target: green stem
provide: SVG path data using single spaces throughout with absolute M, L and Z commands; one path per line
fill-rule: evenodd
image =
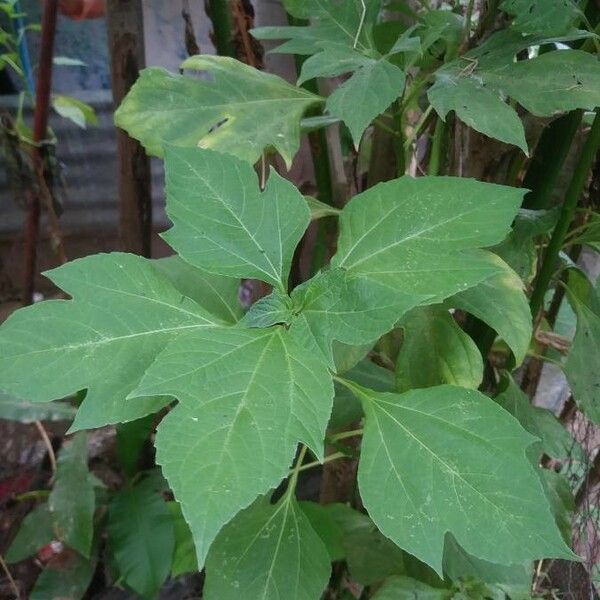
M 429 118 L 433 109 L 432 105 L 429 105 L 422 115 L 410 134 L 404 143 L 404 150 L 407 151 L 410 149 L 410 146 L 423 129 Z
M 344 452 L 336 452 L 327 456 L 321 461 L 316 461 L 310 462 L 300 466 L 297 470 L 299 472 L 303 471 L 320 466 L 338 459 L 343 458 L 347 456 Z
M 393 127 L 392 144 L 395 157 L 395 173 L 396 177 L 400 177 L 404 176 L 406 169 L 406 154 L 403 127 L 403 114 L 402 103 L 400 99 L 397 99 L 392 106 L 392 111 L 391 120 Z
M 428 170 L 428 174 L 431 176 L 435 176 L 440 174 L 441 164 L 442 162 L 443 142 L 446 132 L 446 124 L 439 116 L 436 123 L 433 137 Z
M 333 188 L 328 143 L 324 127 L 307 134 L 310 147 L 318 199 L 330 206 L 334 206 Z M 317 237 L 311 261 L 311 275 L 316 273 L 324 264 L 327 256 L 327 248 L 328 240 L 336 235 L 337 223 L 332 219 L 321 219 L 317 225 Z M 303 83 L 301 87 L 316 95 L 321 95 L 316 78 Z M 296 19 L 290 15 L 287 20 L 291 26 L 309 26 L 309 21 L 302 19 Z M 306 57 L 301 55 L 295 55 L 297 74 L 301 73 Z M 305 116 L 310 117 L 320 114 L 320 109 L 313 109 Z
M 48 498 L 50 494 L 50 490 L 32 490 L 34 491 L 29 491 L 19 495 L 15 496 L 15 500 L 19 502 L 31 500 L 44 500 Z
M 232 37 L 231 16 L 229 2 L 228 0 L 209 0 L 208 4 L 210 16 L 213 26 L 215 44 L 218 55 L 224 56 L 235 57 L 235 51 Z
M 334 442 L 352 437 L 359 436 L 363 434 L 363 429 L 361 428 L 359 429 L 343 432 L 334 435 L 329 438 L 329 441 L 333 443 Z
M 298 456 L 293 469 L 290 472 L 290 477 L 287 489 L 284 496 L 289 496 L 294 494 L 297 484 L 299 472 L 302 470 L 302 464 L 308 449 L 306 445 L 301 445 L 301 448 L 298 454 Z
M 385 124 L 381 119 L 375 119 L 373 123 L 375 126 L 395 137 L 401 137 L 401 134 L 400 134 L 394 129 Z
M 556 186 L 562 168 L 582 119 L 583 111 L 576 110 L 552 122 L 543 132 L 538 143 L 523 182 L 523 187 L 532 190 L 526 195 L 523 207 L 529 209 L 537 210 L 549 208 L 551 203 L 552 193 Z
M 584 189 L 590 169 L 600 146 L 600 109 L 597 109 L 595 118 L 586 140 L 567 191 L 559 219 L 546 250 L 530 301 L 530 307 L 532 313 L 535 317 L 543 305 L 544 296 L 557 266 L 559 253 L 563 246 L 564 241 L 576 211 L 578 202 Z

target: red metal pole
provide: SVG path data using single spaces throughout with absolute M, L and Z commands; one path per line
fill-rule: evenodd
M 43 172 L 43 155 L 39 144 L 46 138 L 48 121 L 51 88 L 53 52 L 57 18 L 58 0 L 45 0 L 42 21 L 41 42 L 34 114 L 33 137 L 34 144 L 31 151 L 33 165 L 35 172 Z M 33 302 L 34 282 L 37 269 L 37 248 L 41 207 L 40 196 L 32 190 L 27 193 L 28 211 L 24 233 L 25 251 L 24 282 L 22 303 L 27 306 Z

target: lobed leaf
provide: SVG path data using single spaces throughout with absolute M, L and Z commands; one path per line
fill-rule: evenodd
M 207 579 L 204 593 L 207 600 L 238 600 L 241 589 L 246 597 L 267 600 L 319 600 L 326 586 L 331 572 L 330 559 L 325 547 L 296 501 L 291 495 L 287 494 L 275 506 L 261 499 L 235 517 L 218 536 L 208 556 L 206 565 Z
M 562 35 L 569 32 L 572 28 L 583 16 L 582 12 L 572 0 L 505 0 L 499 7 L 504 11 L 514 16 L 511 27 L 523 34 L 536 34 L 548 36 Z
M 515 420 L 491 400 L 476 391 L 447 386 L 415 390 L 402 394 L 377 393 L 346 382 L 362 401 L 366 419 L 358 477 L 363 501 L 371 516 L 383 534 L 441 574 L 445 535 L 450 532 L 467 552 L 485 560 L 506 564 L 544 557 L 573 557 L 558 531 L 540 483 L 525 455 L 527 449 L 535 439 L 521 428 Z M 395 500 L 392 506 L 388 501 L 392 496 Z
M 50 421 L 72 421 L 78 409 L 65 402 L 54 402 L 43 406 L 29 402 L 20 400 L 8 394 L 4 394 L 0 392 L 0 419 L 16 421 L 23 423 L 32 423 L 39 420 Z
M 230 277 L 257 278 L 269 283 L 284 292 L 287 288 L 287 279 L 294 251 L 310 222 L 310 212 L 304 198 L 295 187 L 272 170 L 264 192 L 260 190 L 255 172 L 249 164 L 233 157 L 206 150 L 170 146 L 166 152 L 167 214 L 173 222 L 173 228 L 162 235 L 186 262 L 207 271 Z
M 181 68 L 210 73 L 212 82 L 188 76 L 172 74 L 161 68 L 148 68 L 143 71 L 115 114 L 116 124 L 142 143 L 149 154 L 160 156 L 164 154 L 164 144 L 169 143 L 181 146 L 210 148 L 233 155 L 252 164 L 256 162 L 265 150 L 272 147 L 280 153 L 289 167 L 300 143 L 300 121 L 305 111 L 323 100 L 301 88 L 294 87 L 279 77 L 256 69 L 229 57 L 201 55 L 188 58 Z
M 73 261 L 52 271 L 48 275 L 53 282 L 72 296 L 72 300 L 51 300 L 17 311 L 0 328 L 0 389 L 35 402 L 51 401 L 87 388 L 87 393 L 70 430 L 99 427 L 107 424 L 134 420 L 157 410 L 169 402 L 169 398 L 157 397 L 128 402 L 126 397 L 167 342 L 182 332 L 214 326 L 222 323 L 198 304 L 180 293 L 154 266 L 152 261 L 129 254 L 114 253 L 97 255 Z
M 435 110 L 444 121 L 450 111 L 454 111 L 457 117 L 467 125 L 483 134 L 508 144 L 512 144 L 518 147 L 528 156 L 529 151 L 522 122 L 515 110 L 510 106 L 496 93 L 473 78 L 463 77 L 449 78 L 441 73 L 434 84 L 428 91 L 428 99 Z
M 552 39 L 541 36 L 523 36 L 513 31 L 501 31 L 474 50 L 440 68 L 436 73 L 436 81 L 428 92 L 428 99 L 443 119 L 452 110 L 469 126 L 486 135 L 518 146 L 527 154 L 528 150 L 522 125 L 516 111 L 504 102 L 507 96 L 520 104 L 528 111 L 538 116 L 549 116 L 576 109 L 592 109 L 600 104 L 600 64 L 592 54 L 577 50 L 559 50 L 548 52 L 527 60 L 512 60 L 518 52 L 533 45 L 585 36 L 583 32 Z
M 165 394 L 179 398 L 179 404 L 160 424 L 156 438 L 157 460 L 175 494 L 194 536 L 199 564 L 203 564 L 210 545 L 223 525 L 241 509 L 285 478 L 298 442 L 306 443 L 317 457 L 323 457 L 323 439 L 332 404 L 333 386 L 325 365 L 295 343 L 284 329 L 213 329 L 177 337 L 164 351 L 146 373 L 138 388 L 131 393 L 132 398 Z
M 290 334 L 333 366 L 330 343 L 334 340 L 353 345 L 367 344 L 391 329 L 402 315 L 415 306 L 434 303 L 477 284 L 500 272 L 500 268 L 489 259 L 489 252 L 477 249 L 500 242 L 505 236 L 522 200 L 523 190 L 463 179 L 447 177 L 402 178 L 377 185 L 354 197 L 339 214 L 340 234 L 337 253 L 332 260 L 332 268 L 292 291 L 295 317 L 290 324 Z

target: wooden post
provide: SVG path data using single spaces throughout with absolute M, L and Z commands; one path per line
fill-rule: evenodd
M 142 146 L 119 128 L 117 135 L 119 208 L 121 248 L 126 251 L 149 257 L 151 253 L 152 219 L 151 184 L 150 162 Z M 113 102 L 117 108 L 136 80 L 140 71 L 145 65 L 144 37 L 142 0 L 107 0 L 107 19 L 108 39 L 111 67 Z

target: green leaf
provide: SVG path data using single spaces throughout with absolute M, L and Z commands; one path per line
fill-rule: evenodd
M 405 315 L 399 325 L 404 329 L 404 336 L 396 364 L 396 388 L 401 392 L 416 388 L 426 388 L 446 383 L 474 389 L 478 389 L 483 377 L 483 362 L 481 354 L 472 339 L 461 329 L 447 309 L 440 306 L 415 308 Z
M 37 551 L 55 539 L 51 514 L 47 502 L 37 506 L 25 516 L 20 526 L 17 534 L 7 551 L 5 557 L 8 564 L 17 563 L 37 553 Z
M 340 238 L 333 264 L 346 270 L 350 278 L 364 278 L 423 300 L 433 301 L 469 287 L 491 276 L 496 269 L 491 269 L 484 259 L 487 255 L 474 249 L 498 243 L 508 231 L 523 196 L 523 190 L 460 178 L 444 177 L 404 177 L 375 186 L 355 197 L 346 205 L 340 216 Z
M 524 429 L 540 440 L 540 451 L 552 458 L 561 459 L 568 459 L 575 454 L 582 457 L 580 447 L 567 430 L 554 415 L 550 410 L 534 406 L 529 398 L 519 387 L 509 375 L 504 374 L 505 381 L 500 385 L 505 389 L 493 399 L 517 419 Z
M 98 119 L 94 109 L 91 105 L 72 97 L 60 95 L 52 97 L 52 106 L 59 115 L 70 120 L 83 129 L 86 129 L 87 125 L 98 125 Z
M 537 34 L 547 36 L 561 35 L 569 32 L 576 23 L 583 15 L 575 3 L 570 0 L 505 0 L 500 6 L 501 10 L 515 17 L 511 24 L 512 28 L 523 34 Z
M 256 175 L 251 166 L 236 158 L 211 151 L 170 146 L 166 151 L 167 213 L 175 226 L 162 236 L 188 263 L 211 272 L 232 277 L 256 278 L 272 284 L 284 293 L 294 250 L 309 224 L 310 214 L 304 198 L 295 187 L 272 170 L 265 189 L 261 193 Z
M 558 215 L 556 210 L 536 210 L 520 209 L 514 221 L 513 229 L 505 239 L 492 250 L 498 255 L 525 281 L 529 282 L 534 274 L 534 267 L 537 260 L 537 253 L 534 240 L 535 238 L 552 230 L 556 223 Z
M 238 600 L 241 594 L 248 598 L 260 598 L 264 600 L 277 600 L 284 598 L 291 600 L 319 600 L 328 582 L 331 570 L 329 554 L 296 501 L 289 493 L 276 505 L 270 505 L 265 499 L 261 499 L 238 515 L 223 530 L 216 539 L 207 559 L 206 568 L 207 575 L 204 596 L 207 600 Z
M 570 244 L 587 244 L 598 252 L 600 252 L 597 248 L 600 242 L 600 213 L 592 213 L 588 222 L 587 222 L 584 230 L 569 241 Z
M 35 421 L 71 421 L 74 419 L 77 409 L 66 402 L 55 402 L 40 406 L 40 405 L 20 400 L 8 394 L 4 394 L 0 392 L 0 419 L 2 419 L 24 423 L 31 423 Z
M 392 372 L 375 364 L 368 359 L 364 359 L 350 370 L 344 372 L 344 377 L 364 387 L 381 392 L 395 392 L 394 376 Z M 334 430 L 339 429 L 346 425 L 363 417 L 362 407 L 360 402 L 350 390 L 335 381 L 335 393 L 333 409 L 329 424 L 329 428 Z
M 382 534 L 370 518 L 355 511 L 347 512 L 352 510 L 346 507 L 345 514 L 338 510 L 338 519 L 344 530 L 344 545 L 348 567 L 353 579 L 364 585 L 370 585 L 383 580 L 390 575 L 403 574 L 406 568 L 405 555 L 389 538 Z
M 54 568 L 47 567 L 42 571 L 29 595 L 29 600 L 81 600 L 89 587 L 96 568 L 97 556 L 87 559 L 74 553 L 70 555 L 67 564 Z
M 336 216 L 340 213 L 340 209 L 334 207 L 324 203 L 311 196 L 304 196 L 310 211 L 311 220 L 314 220 L 329 216 Z
M 170 257 L 154 260 L 153 264 L 172 284 L 178 290 L 185 296 L 193 300 L 203 307 L 211 314 L 226 323 L 235 324 L 243 315 L 243 311 L 239 296 L 240 281 L 236 278 L 222 276 L 213 274 L 193 266 L 175 255 Z
M 373 119 L 385 111 L 403 92 L 405 83 L 405 75 L 401 69 L 384 58 L 377 60 L 373 59 L 367 64 L 358 69 L 348 80 L 341 85 L 327 98 L 326 107 L 331 114 L 342 119 L 349 129 L 356 147 L 358 147 L 363 133 Z
M 174 395 L 181 402 L 160 424 L 156 438 L 157 460 L 171 486 L 194 535 L 199 564 L 203 564 L 210 544 L 223 525 L 258 496 L 275 486 L 286 475 L 298 442 L 307 444 L 318 458 L 323 456 L 323 439 L 332 404 L 333 386 L 325 365 L 295 343 L 283 328 L 266 329 L 213 329 L 180 336 L 169 345 L 148 371 L 131 397 L 160 394 Z
M 317 534 L 323 543 L 329 555 L 330 561 L 335 561 L 344 560 L 346 556 L 344 545 L 344 531 L 339 521 L 338 516 L 339 512 L 353 509 L 341 504 L 332 504 L 324 505 L 313 502 L 305 501 L 300 503 L 300 507 L 308 520 L 312 528 Z
M 291 299 L 288 295 L 278 290 L 274 290 L 272 293 L 256 301 L 250 308 L 240 322 L 240 326 L 265 328 L 277 324 L 289 324 L 293 316 L 292 311 L 293 307 Z
M 476 249 L 498 243 L 505 237 L 523 196 L 522 190 L 464 179 L 447 177 L 402 178 L 379 184 L 356 196 L 347 204 L 340 216 L 340 234 L 337 253 L 332 260 L 333 267 L 292 291 L 296 316 L 289 331 L 303 344 L 332 365 L 331 342 L 335 340 L 352 345 L 362 345 L 373 341 L 392 328 L 403 314 L 417 305 L 438 302 L 451 295 L 469 288 L 499 272 L 499 267 L 490 263 L 488 252 Z
M 182 64 L 182 68 L 206 72 L 212 76 L 212 81 L 207 81 L 188 76 L 172 74 L 160 68 L 149 68 L 144 70 L 115 114 L 116 124 L 142 143 L 150 154 L 163 156 L 165 142 L 182 146 L 211 148 L 237 157 L 254 164 L 265 150 L 272 147 L 282 155 L 288 167 L 299 147 L 300 137 L 300 120 L 307 109 L 321 102 L 321 98 L 289 84 L 279 77 L 251 67 L 229 57 L 202 55 L 189 58 Z
M 87 393 L 70 430 L 98 427 L 112 423 L 134 420 L 157 410 L 169 402 L 169 398 L 148 398 L 131 402 L 124 400 L 166 343 L 181 332 L 213 326 L 221 322 L 196 303 L 185 297 L 146 259 L 128 254 L 112 253 L 93 256 L 71 262 L 50 272 L 50 279 L 72 296 L 72 300 L 49 300 L 15 312 L 0 329 L 0 389 L 33 402 L 42 402 L 65 397 L 87 387 Z
M 522 36 L 515 32 L 502 31 L 490 37 L 486 43 L 444 66 L 436 72 L 436 81 L 428 93 L 430 102 L 443 118 L 451 109 L 471 127 L 487 135 L 518 146 L 527 152 L 523 131 L 518 122 L 518 117 L 513 109 L 507 105 L 501 106 L 506 95 L 520 104 L 528 111 L 538 116 L 549 116 L 579 108 L 592 109 L 600 104 L 600 65 L 594 55 L 579 50 L 559 50 L 542 54 L 532 59 L 515 61 L 513 57 L 519 51 L 530 46 L 551 41 L 538 36 Z
M 53 528 L 59 539 L 78 552 L 86 558 L 90 558 L 94 531 L 94 525 L 93 521 L 95 506 L 95 496 L 94 487 L 89 475 L 87 460 L 87 436 L 83 431 L 74 436 L 69 444 L 62 449 L 58 457 L 55 482 L 48 501 L 48 505 L 53 521 Z
M 568 479 L 563 475 L 547 469 L 540 469 L 540 475 L 548 499 L 558 526 L 566 543 L 570 543 L 572 534 L 573 520 L 575 512 L 575 502 Z
M 313 0 L 307 3 L 313 7 L 310 13 L 313 23 L 305 27 L 273 27 L 254 29 L 253 34 L 260 39 L 289 39 L 287 43 L 276 49 L 277 52 L 289 52 L 313 55 L 304 62 L 297 85 L 316 77 L 332 77 L 353 71 L 352 76 L 338 87 L 327 99 L 326 107 L 331 114 L 343 120 L 349 128 L 356 146 L 358 146 L 363 133 L 373 119 L 386 110 L 404 91 L 405 76 L 402 70 L 377 52 L 370 37 L 369 32 L 374 22 L 380 2 L 376 1 L 367 2 L 368 9 L 363 22 L 360 3 L 354 1 L 340 4 L 330 0 Z M 389 53 L 413 50 L 419 39 L 413 38 L 410 47 L 404 38 Z M 306 6 L 296 7 L 292 10 L 293 14 L 305 14 Z
M 175 537 L 173 523 L 169 509 L 160 495 L 144 482 L 135 487 L 123 489 L 112 498 L 109 507 L 108 525 L 109 547 L 122 580 L 130 588 L 145 598 L 154 598 L 170 573 L 172 557 L 175 546 Z
M 467 290 L 458 293 L 447 300 L 447 305 L 470 313 L 486 323 L 496 331 L 506 342 L 513 352 L 517 365 L 523 361 L 528 349 L 532 334 L 532 320 L 529 305 L 524 292 L 524 284 L 516 273 L 496 255 L 490 254 L 487 259 L 502 268 L 501 272 Z
M 485 73 L 484 78 L 489 85 L 501 90 L 519 103 L 528 111 L 537 116 L 551 116 L 555 114 L 580 108 L 585 109 L 593 109 L 600 104 L 600 64 L 593 54 L 577 50 L 559 50 L 543 54 L 530 60 L 512 62 Z
M 373 60 L 349 46 L 330 44 L 323 42 L 322 51 L 308 58 L 302 65 L 301 71 L 298 80 L 297 85 L 301 85 L 311 79 L 318 77 L 334 77 L 345 73 L 352 72 L 372 64 Z
M 126 423 L 118 424 L 116 428 L 116 436 L 117 454 L 120 466 L 129 477 L 133 476 L 137 472 L 140 456 L 154 429 L 156 417 L 153 413 L 140 419 Z
M 448 589 L 436 588 L 415 579 L 403 576 L 393 576 L 388 579 L 377 591 L 372 597 L 372 600 L 449 600 L 454 597 L 453 591 Z
M 361 279 L 348 279 L 342 269 L 334 268 L 319 273 L 310 280 L 294 289 L 291 295 L 292 301 L 292 316 L 289 329 L 291 335 L 301 344 L 329 365 L 331 369 L 336 369 L 332 348 L 334 340 L 350 345 L 362 346 L 374 342 L 385 332 L 391 329 L 407 303 L 413 299 L 398 291 L 393 297 L 386 288 L 378 289 L 377 285 Z
M 590 282 L 585 280 L 585 276 L 577 271 L 570 270 L 568 284 L 568 299 L 577 316 L 577 326 L 575 336 L 565 364 L 565 373 L 574 398 L 581 410 L 595 423 L 600 424 L 600 370 L 592 367 L 591 362 L 594 357 L 600 356 L 600 293 L 598 283 L 595 289 Z M 579 289 L 576 287 L 579 279 Z
M 428 98 L 431 104 L 444 121 L 449 111 L 454 111 L 459 119 L 472 128 L 490 137 L 518 147 L 528 156 L 529 152 L 523 125 L 516 111 L 505 102 L 495 93 L 474 79 L 465 77 L 452 78 L 440 75 L 433 86 L 428 90 Z
M 365 0 L 364 5 L 366 9 L 364 22 L 362 18 L 363 3 L 358 0 L 352 0 L 340 3 L 335 0 L 286 0 L 285 8 L 293 17 L 312 20 L 308 26 L 296 27 L 265 27 L 252 29 L 252 35 L 258 39 L 283 39 L 290 40 L 273 51 L 281 53 L 314 54 L 320 51 L 323 43 L 334 44 L 348 48 L 355 48 L 360 52 L 372 52 L 373 46 L 370 37 L 371 29 L 379 12 L 381 0 Z
M 390 575 L 406 573 L 405 554 L 390 540 L 382 535 L 370 518 L 347 505 L 338 503 L 322 505 L 304 501 L 301 505 L 313 528 L 325 543 L 332 561 L 345 559 L 350 573 L 353 579 L 366 586 L 383 580 Z
M 401 394 L 377 393 L 346 382 L 361 400 L 366 416 L 358 478 L 362 498 L 369 513 L 383 534 L 441 574 L 445 534 L 450 532 L 466 551 L 482 559 L 507 564 L 541 557 L 573 557 L 557 529 L 539 481 L 525 455 L 526 450 L 535 439 L 498 405 L 477 391 L 448 386 L 414 390 Z
M 182 514 L 181 507 L 178 502 L 173 501 L 167 503 L 173 522 L 175 541 L 175 546 L 171 568 L 171 577 L 177 577 L 184 574 L 198 571 L 198 567 L 192 534 L 189 527 Z
M 355 367 L 373 348 L 373 344 L 367 344 L 360 346 L 355 346 L 334 342 L 333 347 L 333 355 L 337 373 L 345 373 Z
M 78 66 L 83 67 L 87 66 L 86 63 L 79 59 L 66 56 L 54 56 L 52 60 L 54 65 L 59 66 Z
M 521 564 L 501 565 L 482 560 L 465 552 L 450 534 L 446 539 L 443 563 L 444 573 L 452 582 L 469 581 L 476 580 L 500 589 L 512 600 L 530 600 L 531 583 L 533 575 L 533 562 L 529 561 Z M 503 593 L 500 597 L 505 598 Z

